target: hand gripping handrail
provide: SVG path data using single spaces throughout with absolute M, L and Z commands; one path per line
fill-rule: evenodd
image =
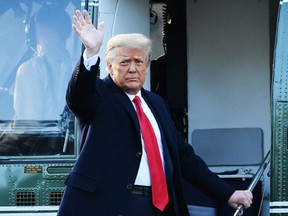
M 260 179 L 262 175 L 266 169 L 268 165 L 270 162 L 270 150 L 269 150 L 264 159 L 262 163 L 258 169 L 255 175 L 254 176 L 252 181 L 247 189 L 248 191 L 252 192 Z M 239 204 L 233 216 L 242 216 L 244 208 L 245 207 L 241 204 Z

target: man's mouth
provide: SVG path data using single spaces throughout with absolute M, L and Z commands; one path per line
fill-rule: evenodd
M 130 77 L 132 78 L 127 78 L 127 80 L 132 81 L 136 81 L 140 79 L 137 77 Z

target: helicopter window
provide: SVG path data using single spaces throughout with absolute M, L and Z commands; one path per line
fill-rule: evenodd
M 65 96 L 68 83 L 77 60 L 81 52 L 81 43 L 72 31 L 72 17 L 76 9 L 80 8 L 81 1 L 72 0 L 50 1 L 39 0 L 23 1 L 25 0 L 11 1 L 6 0 L 5 3 L 0 2 L 0 24 L 6 27 L 1 30 L 0 37 L 0 77 L 0 156 L 26 156 L 49 155 L 72 155 L 76 154 L 76 147 L 74 125 L 74 117 L 66 106 Z

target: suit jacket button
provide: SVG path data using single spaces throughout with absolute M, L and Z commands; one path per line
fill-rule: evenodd
M 141 157 L 142 154 L 140 150 L 139 152 L 136 153 L 136 157 Z
M 126 188 L 129 190 L 131 190 L 133 186 L 133 185 L 129 183 L 129 184 L 126 185 Z

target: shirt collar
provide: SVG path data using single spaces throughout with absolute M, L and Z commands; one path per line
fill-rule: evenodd
M 126 92 L 125 91 L 126 94 L 129 98 L 131 102 L 132 102 L 132 101 L 136 95 L 137 96 L 138 96 L 142 99 L 141 91 L 140 91 L 135 95 L 130 94 Z

